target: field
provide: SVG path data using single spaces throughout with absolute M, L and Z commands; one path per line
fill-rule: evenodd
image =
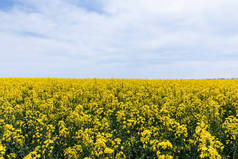
M 59 158 L 69 158 L 73 159 L 80 158 L 121 158 L 136 159 L 157 158 L 161 159 L 184 158 L 209 158 L 214 159 L 229 158 L 238 159 L 238 80 L 234 79 L 224 80 L 136 80 L 114 79 L 37 79 L 1 78 L 0 84 L 0 158 L 15 158 L 19 159 L 44 158 L 54 159 Z

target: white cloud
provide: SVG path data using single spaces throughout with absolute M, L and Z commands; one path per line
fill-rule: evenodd
M 0 72 L 0 76 L 35 76 L 80 77 L 95 77 L 168 78 L 192 78 L 215 77 L 219 76 L 232 77 L 238 73 L 234 71 L 227 74 L 231 69 L 238 67 L 238 30 L 235 30 L 238 22 L 237 11 L 238 2 L 234 0 L 227 1 L 223 0 L 202 0 L 198 1 L 180 0 L 101 0 L 97 0 L 99 13 L 95 8 L 91 9 L 89 3 L 85 6 L 76 4 L 80 1 L 74 0 L 67 1 L 65 0 L 19 0 L 21 5 L 17 4 L 10 10 L 4 11 L 0 11 L 0 44 L 1 51 L 0 56 L 1 67 L 7 68 Z M 231 67 L 218 65 L 227 64 L 232 63 Z

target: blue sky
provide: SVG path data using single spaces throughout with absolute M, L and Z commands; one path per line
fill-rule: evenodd
M 12 0 L 1 0 L 0 5 L 1 10 L 6 9 L 10 9 L 13 5 L 15 2 Z
M 76 78 L 159 78 L 165 79 L 212 78 L 229 78 L 238 77 L 238 1 L 236 0 L 202 0 L 198 1 L 182 0 L 72 0 L 0 0 L 0 77 L 53 77 Z

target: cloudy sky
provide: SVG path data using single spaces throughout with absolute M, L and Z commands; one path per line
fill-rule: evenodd
M 158 78 L 166 79 L 171 78 L 175 79 L 200 78 L 229 78 L 238 77 L 238 0 L 0 0 L 0 77 L 53 77 L 76 78 Z

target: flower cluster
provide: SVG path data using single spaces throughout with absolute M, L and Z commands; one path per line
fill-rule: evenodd
M 223 158 L 238 158 L 238 80 L 234 79 L 226 80 L 150 80 L 100 79 L 36 79 L 2 78 L 0 82 L 0 159 L 6 158 L 10 159 L 17 158 L 31 159 L 50 158 L 65 158 L 74 159 L 81 158 L 88 159 L 99 158 L 114 159 L 157 158 L 161 159 L 184 158 L 204 158 L 208 159 Z

